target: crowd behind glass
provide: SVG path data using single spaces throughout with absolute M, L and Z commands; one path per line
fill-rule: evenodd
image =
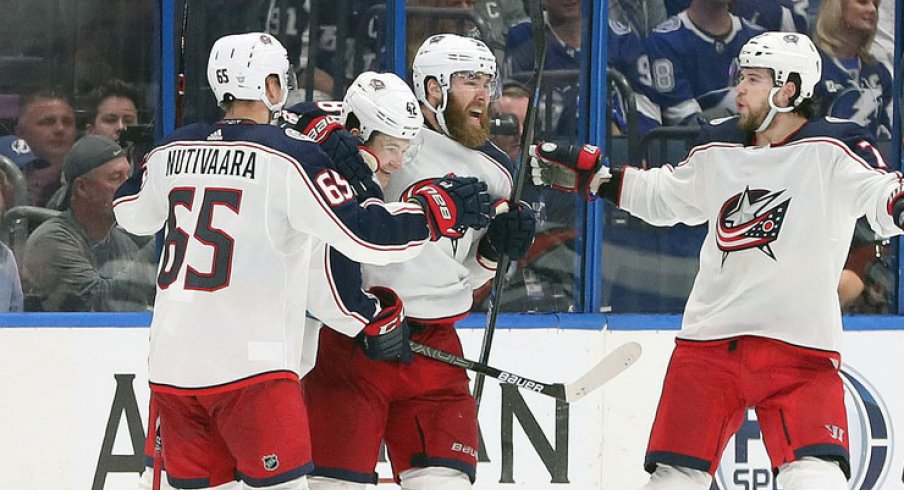
M 160 100 L 153 83 L 157 60 L 154 43 L 156 3 L 152 1 L 38 0 L 15 6 L 0 21 L 0 213 L 0 309 L 7 311 L 140 311 L 153 309 L 156 241 L 127 234 L 116 226 L 111 207 L 114 191 L 140 163 L 141 156 L 152 144 Z M 806 32 L 813 38 L 823 57 L 823 78 L 816 90 L 821 115 L 852 119 L 872 130 L 891 169 L 900 168 L 892 159 L 893 0 L 613 0 L 609 1 L 608 56 L 607 125 L 605 140 L 615 162 L 651 167 L 683 158 L 701 122 L 734 114 L 733 63 L 742 44 L 763 30 Z M 349 81 L 364 70 L 385 71 L 389 54 L 385 37 L 386 4 L 379 0 L 214 0 L 189 4 L 184 53 L 186 84 L 184 123 L 218 118 L 203 70 L 212 40 L 229 33 L 265 30 L 277 36 L 288 49 L 300 83 L 289 100 L 340 100 Z M 533 31 L 521 0 L 412 0 L 407 2 L 407 59 L 431 33 L 452 32 L 482 38 L 498 56 L 503 91 L 491 107 L 493 141 L 517 163 L 534 62 Z M 689 292 L 704 231 L 698 228 L 655 229 L 614 208 L 606 207 L 602 302 L 616 312 L 678 313 Z M 528 182 L 523 195 L 539 217 L 538 235 L 529 254 L 508 270 L 509 284 L 503 299 L 503 311 L 572 311 L 582 286 L 580 200 L 559 191 L 535 188 Z M 581 114 L 582 45 L 588 27 L 579 0 L 545 0 L 547 50 L 538 139 L 576 141 Z M 838 291 L 847 312 L 892 313 L 897 266 L 887 241 L 858 226 Z M 475 291 L 475 309 L 486 308 L 487 286 Z

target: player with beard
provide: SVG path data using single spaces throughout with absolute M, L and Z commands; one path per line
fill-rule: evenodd
M 738 116 L 719 121 L 703 128 L 705 142 L 694 147 L 681 164 L 641 171 L 630 167 L 608 169 L 596 147 L 566 147 L 544 142 L 534 149 L 533 173 L 539 182 L 602 196 L 655 226 L 708 224 L 708 232 L 700 253 L 700 267 L 667 372 L 644 463 L 652 477 L 642 490 L 708 490 L 727 440 L 740 428 L 749 407 L 755 408 L 777 483 L 787 490 L 846 490 L 850 469 L 849 443 L 842 382 L 839 375 L 842 327 L 837 286 L 857 218 L 865 215 L 872 229 L 881 236 L 901 235 L 904 224 L 904 187 L 900 174 L 884 172 L 870 133 L 851 121 L 828 118 L 808 120 L 809 102 L 821 73 L 821 59 L 810 39 L 803 34 L 773 32 L 757 36 L 746 43 L 739 54 L 740 80 L 737 89 Z
M 368 362 L 363 356 L 321 356 L 303 388 L 311 420 L 316 477 L 311 479 L 311 489 L 363 489 L 366 484 L 377 484 L 375 471 L 381 440 L 386 442 L 395 480 L 405 489 L 456 490 L 470 488 L 475 478 L 478 449 L 477 411 L 465 370 L 416 355 L 409 364 Z M 420 47 L 413 63 L 414 91 L 427 121 L 405 152 L 404 164 L 392 175 L 383 190 L 387 201 L 403 200 L 412 184 L 429 176 L 474 176 L 485 182 L 493 199 L 508 199 L 513 186 L 509 160 L 501 150 L 489 143 L 488 105 L 495 88 L 496 59 L 481 41 L 449 34 L 431 36 Z M 413 341 L 459 355 L 463 350 L 454 326 L 471 309 L 472 291 L 493 277 L 499 254 L 504 253 L 515 259 L 524 256 L 532 241 L 535 227 L 533 213 L 526 204 L 509 204 L 512 210 L 494 218 L 486 230 L 469 230 L 457 237 L 431 242 L 422 253 L 424 260 L 411 261 L 394 268 L 362 266 L 365 288 L 382 287 L 395 291 L 403 302 Z M 335 352 L 347 340 L 329 330 L 322 330 L 320 352 Z

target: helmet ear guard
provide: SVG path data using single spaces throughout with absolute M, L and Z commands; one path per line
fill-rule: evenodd
M 266 33 L 257 32 L 224 36 L 217 40 L 211 50 L 207 68 L 208 82 L 219 105 L 237 100 L 250 100 L 263 102 L 272 113 L 280 111 L 288 96 L 288 92 L 294 88 L 294 72 L 289 64 L 287 51 L 276 38 Z M 282 93 L 279 101 L 273 104 L 266 95 L 267 79 L 271 75 L 278 76 Z

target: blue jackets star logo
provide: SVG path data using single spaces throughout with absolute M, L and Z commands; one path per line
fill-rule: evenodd
M 728 253 L 757 248 L 771 258 L 776 258 L 769 244 L 777 240 L 791 199 L 778 202 L 784 191 L 771 191 L 760 189 L 751 190 L 748 186 L 744 191 L 729 198 L 723 205 L 719 214 L 716 239 L 718 248 L 723 252 L 722 261 L 724 265 Z

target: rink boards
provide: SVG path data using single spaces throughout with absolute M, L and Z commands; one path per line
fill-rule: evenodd
M 491 365 L 540 381 L 569 382 L 591 367 L 605 352 L 631 339 L 642 343 L 645 352 L 636 365 L 598 391 L 571 405 L 509 386 L 502 390 L 496 381 L 488 378 L 480 415 L 483 444 L 475 489 L 576 489 L 627 490 L 645 482 L 642 459 L 666 364 L 673 344 L 674 330 L 601 330 L 580 325 L 569 329 L 565 320 L 552 327 L 497 329 Z M 108 324 L 99 326 L 80 316 L 75 327 L 0 327 L 0 474 L 4 474 L 3 488 L 26 490 L 50 488 L 133 490 L 142 464 L 140 455 L 146 427 L 148 393 L 146 373 L 147 329 L 130 317 L 119 326 L 115 320 L 103 319 Z M 900 346 L 904 344 L 904 330 L 860 330 L 845 332 L 844 376 L 849 417 L 849 437 L 853 462 L 852 490 L 903 490 L 904 455 L 898 432 L 904 428 L 904 386 L 899 379 L 904 367 Z M 729 443 L 716 477 L 722 490 L 775 489 L 753 412 L 737 437 Z M 467 328 L 460 330 L 467 356 L 477 359 L 483 330 Z M 388 463 L 379 464 L 380 479 L 392 478 Z M 675 317 L 664 317 L 665 324 L 676 323 Z

